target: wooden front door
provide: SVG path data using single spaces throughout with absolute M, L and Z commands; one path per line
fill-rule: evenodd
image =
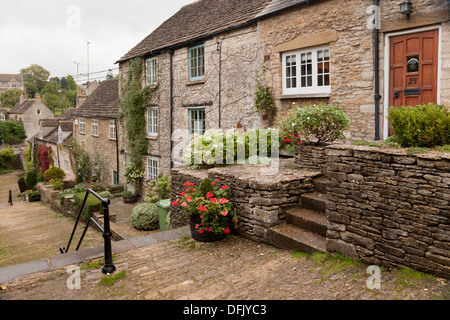
M 390 106 L 398 107 L 405 106 L 415 106 L 424 103 L 437 103 L 438 59 L 438 43 L 439 34 L 438 30 L 424 32 L 393 37 L 392 36 L 390 46 Z

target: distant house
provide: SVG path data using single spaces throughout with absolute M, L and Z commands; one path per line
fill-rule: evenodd
M 19 103 L 11 109 L 8 113 L 8 119 L 23 122 L 24 126 L 25 132 L 28 138 L 31 138 L 39 132 L 38 124 L 41 119 L 51 119 L 56 118 L 54 114 L 41 100 L 40 94 L 36 94 L 35 99 L 26 99 L 23 95 L 21 98 Z
M 39 122 L 39 133 L 34 136 L 34 146 L 36 151 L 38 152 L 40 147 L 50 147 L 54 166 L 62 169 L 66 174 L 66 180 L 75 180 L 74 163 L 71 152 L 73 131 L 73 122 L 70 115 L 65 115 L 52 119 L 41 119 Z
M 25 83 L 24 75 L 22 74 L 0 74 L 0 93 L 13 89 L 18 89 L 24 91 L 26 90 Z
M 74 140 L 88 154 L 91 161 L 96 168 L 101 168 L 100 173 L 100 177 L 97 177 L 98 182 L 105 186 L 122 183 L 120 169 L 124 165 L 119 161 L 119 156 L 122 144 L 119 138 L 121 136 L 120 127 L 118 123 L 119 113 L 118 101 L 119 95 L 119 80 L 105 80 L 98 87 L 81 106 L 73 111 L 74 125 Z

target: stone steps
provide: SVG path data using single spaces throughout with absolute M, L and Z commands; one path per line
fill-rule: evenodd
M 301 197 L 299 206 L 286 210 L 286 221 L 282 224 L 270 228 L 268 234 L 268 238 L 273 245 L 284 249 L 297 251 L 311 254 L 315 252 L 326 252 L 326 235 L 328 227 L 328 221 L 325 215 L 327 200 L 326 188 L 327 182 L 326 178 L 321 177 L 314 179 L 313 183 L 315 188 L 315 192 L 304 194 Z
M 325 215 L 316 211 L 311 210 L 299 207 L 295 207 L 286 211 L 286 220 L 287 224 L 290 224 L 298 227 L 310 232 L 313 232 L 321 236 L 325 237 L 327 232 L 328 226 L 327 228 L 328 221 Z
M 296 226 L 286 223 L 270 228 L 268 233 L 268 237 L 271 243 L 277 247 L 289 250 L 293 250 L 310 254 L 317 252 L 326 252 L 326 239 L 322 236 L 318 235 L 315 233 L 307 231 Z

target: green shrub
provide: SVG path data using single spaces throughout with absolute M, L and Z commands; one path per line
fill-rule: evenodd
M 200 184 L 196 194 L 199 197 L 206 197 L 206 195 L 209 191 L 210 192 L 214 191 L 214 186 L 209 178 L 204 178 Z
M 161 175 L 158 180 L 152 180 L 148 181 L 147 195 L 145 199 L 146 202 L 151 203 L 156 203 L 161 200 L 168 199 L 170 198 L 171 184 L 171 178 L 167 176 L 163 176 Z
M 85 194 L 85 191 L 88 189 L 87 186 L 81 185 L 83 186 L 77 186 L 71 189 L 69 189 L 65 190 L 60 193 L 60 201 L 61 205 L 63 203 L 63 199 L 67 196 L 72 196 L 77 193 L 81 193 Z
M 5 144 L 11 144 L 9 145 L 19 144 L 23 142 L 27 137 L 24 128 L 23 123 L 10 120 L 6 121 L 1 121 L 0 124 L 0 140 L 2 140 L 3 138 Z
M 37 174 L 35 170 L 32 170 L 28 171 L 25 178 L 26 186 L 27 190 L 31 190 L 36 186 L 37 182 Z
M 8 148 L 10 149 L 5 149 L 0 151 L 0 170 L 9 169 L 11 169 L 12 163 L 16 157 L 17 155 L 14 154 L 14 149 L 12 148 Z
M 49 181 L 50 185 L 52 185 L 54 190 L 63 190 L 63 184 L 62 180 L 57 179 L 53 179 Z
M 431 148 L 437 146 L 442 146 L 450 143 L 450 114 L 448 108 L 444 106 L 431 104 L 424 104 L 413 107 L 390 108 L 388 118 L 393 134 L 398 142 L 404 147 L 418 147 Z
M 158 208 L 156 204 L 150 203 L 142 203 L 135 206 L 132 211 L 131 218 L 131 222 L 134 228 L 141 230 L 154 230 L 159 228 L 159 223 Z
M 25 192 L 27 189 L 27 187 L 26 182 L 24 177 L 22 177 L 18 179 L 18 184 L 20 192 L 21 193 Z
M 66 176 L 65 172 L 61 169 L 57 167 L 53 166 L 44 172 L 44 177 L 45 181 L 58 180 L 63 180 Z
M 91 194 L 90 193 L 86 202 L 81 216 L 84 221 L 86 221 L 91 217 L 94 212 L 101 212 L 102 210 L 102 204 L 100 200 Z M 75 193 L 74 196 L 74 201 L 80 211 L 85 197 L 86 196 L 86 192 L 83 192 L 79 193 Z
M 336 105 L 329 105 L 325 104 L 315 105 L 306 105 L 302 107 L 295 104 L 293 108 L 288 116 L 279 121 L 280 129 L 280 134 L 281 144 L 286 143 L 286 137 L 299 137 L 306 142 L 318 145 L 322 143 L 327 143 L 342 139 L 345 139 L 344 131 L 348 129 L 350 122 L 350 118 Z

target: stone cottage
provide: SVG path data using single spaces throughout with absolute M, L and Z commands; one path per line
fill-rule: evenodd
M 99 182 L 106 186 L 122 183 L 123 179 L 122 169 L 124 166 L 120 161 L 119 156 L 122 150 L 120 139 L 121 133 L 118 120 L 119 114 L 118 102 L 119 80 L 107 80 L 102 82 L 99 86 L 79 108 L 74 110 L 72 115 L 74 119 L 74 141 L 85 150 L 89 156 L 91 161 L 100 172 Z
M 42 102 L 40 94 L 36 94 L 35 99 L 27 99 L 23 96 L 21 96 L 19 103 L 11 109 L 8 113 L 8 119 L 23 122 L 24 127 L 26 135 L 30 139 L 35 135 L 39 133 L 38 123 L 42 119 L 54 119 L 55 117 L 54 113 Z
M 34 138 L 34 148 L 38 151 L 41 146 L 46 147 L 50 147 L 54 166 L 60 168 L 65 172 L 66 176 L 65 180 L 69 180 L 74 181 L 76 177 L 75 176 L 73 161 L 71 152 L 73 131 L 73 121 L 69 118 L 64 117 L 64 116 L 53 119 L 42 119 L 39 123 L 39 133 Z
M 202 0 L 183 7 L 118 61 L 122 78 L 126 75 L 128 63 L 133 58 L 142 57 L 145 65 L 145 83 L 156 89 L 147 113 L 149 150 L 147 162 L 148 172 L 153 165 L 158 167 L 159 172 L 170 173 L 172 152 L 180 140 L 187 139 L 193 133 L 201 134 L 211 128 L 228 128 L 248 129 L 268 126 L 266 119 L 252 108 L 256 76 L 264 64 L 266 71 L 263 79 L 269 88 L 277 108 L 277 118 L 286 114 L 294 103 L 337 103 L 348 113 L 352 120 L 347 136 L 351 140 L 383 140 L 389 136 L 389 124 L 386 119 L 389 106 L 414 105 L 428 102 L 450 104 L 450 67 L 448 63 L 450 44 L 449 1 L 413 0 L 410 12 L 400 11 L 400 4 L 408 5 L 409 1 L 339 0 L 251 0 L 247 1 L 229 0 L 220 1 Z M 171 134 L 177 131 L 185 133 L 175 135 L 176 141 L 171 141 Z

